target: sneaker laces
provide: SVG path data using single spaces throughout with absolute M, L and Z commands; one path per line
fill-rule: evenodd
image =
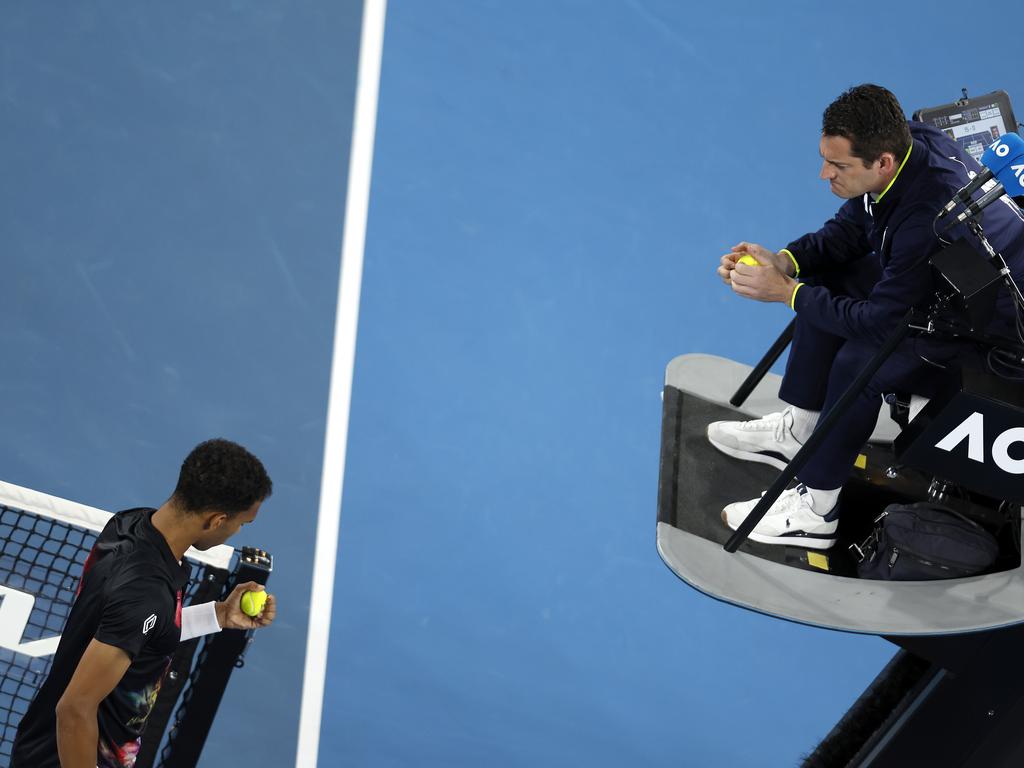
M 785 439 L 787 428 L 792 434 L 792 426 L 794 422 L 793 407 L 789 406 L 781 412 L 770 413 L 758 419 L 742 422 L 737 426 L 744 430 L 763 430 L 770 425 L 773 431 L 773 437 L 776 442 L 782 443 Z
M 782 492 L 769 510 L 768 514 L 788 514 L 795 511 L 799 508 L 800 504 L 805 504 L 813 513 L 814 505 L 814 499 L 808 488 L 802 483 L 797 483 L 797 485 Z M 762 496 L 767 492 L 762 492 Z
M 805 504 L 813 511 L 814 507 L 814 497 L 804 483 L 798 483 L 792 490 L 796 492 L 795 493 L 797 500 Z
M 791 432 L 794 421 L 792 406 L 790 406 L 781 413 L 775 428 L 773 438 L 780 443 L 784 442 L 787 429 Z M 802 487 L 802 485 L 797 487 Z

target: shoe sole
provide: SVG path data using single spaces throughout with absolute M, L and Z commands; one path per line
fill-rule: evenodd
M 837 538 L 815 538 L 816 534 L 793 534 L 788 536 L 774 537 L 751 532 L 747 537 L 751 540 L 767 544 L 778 544 L 813 549 L 829 549 L 836 544 Z M 724 524 L 733 531 L 737 529 L 729 523 L 724 509 L 720 516 Z
M 721 452 L 732 457 L 743 460 L 766 464 L 780 470 L 785 469 L 789 461 L 784 461 L 769 454 L 745 451 L 727 446 L 717 441 L 708 434 L 707 437 L 712 446 Z

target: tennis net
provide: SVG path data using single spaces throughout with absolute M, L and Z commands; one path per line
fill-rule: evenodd
M 16 728 L 39 686 L 47 676 L 63 625 L 70 611 L 86 558 L 111 513 L 6 483 L 0 481 L 0 768 L 9 767 Z M 181 644 L 149 718 L 137 768 L 174 765 L 173 748 L 163 734 L 174 715 L 172 732 L 179 730 L 186 718 L 185 707 L 175 704 L 189 699 L 189 691 L 203 676 L 203 668 L 195 661 L 200 638 Z M 184 604 L 218 599 L 234 585 L 240 558 L 230 546 L 222 546 L 203 552 L 190 549 L 186 554 L 193 566 Z M 225 653 L 209 654 L 210 637 L 197 657 L 201 662 L 208 658 L 223 666 Z M 242 561 L 251 562 L 253 550 L 243 550 Z M 213 674 L 226 685 L 228 673 Z M 229 647 L 245 647 L 228 636 Z M 265 581 L 268 568 L 257 580 Z

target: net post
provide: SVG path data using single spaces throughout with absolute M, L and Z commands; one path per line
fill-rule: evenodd
M 233 669 L 241 666 L 240 660 L 250 640 L 249 633 L 241 630 L 225 630 L 215 635 L 204 644 L 199 663 L 196 667 L 166 744 L 156 765 L 160 768 L 193 768 L 197 763 Z M 224 591 L 230 591 L 236 584 L 252 581 L 265 585 L 272 570 L 272 557 L 263 550 L 247 547 L 242 549 L 237 567 Z
M 136 764 L 137 768 L 152 768 L 156 763 L 163 737 L 182 692 L 189 680 L 195 657 L 201 638 L 197 637 L 180 643 L 161 685 L 157 700 L 148 718 Z M 196 605 L 217 600 L 222 594 L 230 572 L 219 568 L 207 567 L 189 604 Z

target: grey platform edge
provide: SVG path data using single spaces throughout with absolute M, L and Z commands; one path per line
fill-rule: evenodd
M 846 632 L 898 636 L 957 634 L 1004 627 L 1024 622 L 1024 567 L 989 575 L 941 581 L 913 582 L 872 581 L 809 572 L 738 552 L 729 555 L 720 545 L 659 522 L 657 529 L 657 545 L 660 556 L 675 574 L 697 590 L 729 603 L 786 620 Z M 672 359 L 666 370 L 666 384 L 724 406 L 751 367 L 714 355 L 688 354 Z M 777 396 L 780 377 L 770 373 L 753 392 L 742 410 L 751 415 L 762 415 L 785 407 Z M 891 439 L 885 424 L 871 440 Z

